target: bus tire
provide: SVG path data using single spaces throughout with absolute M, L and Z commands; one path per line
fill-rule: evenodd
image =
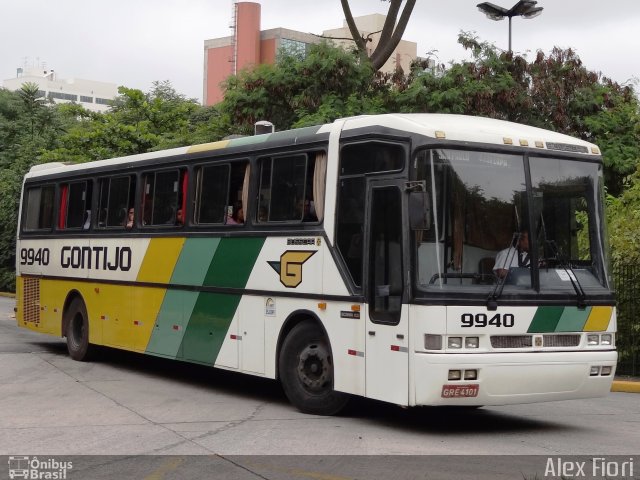
M 71 302 L 65 313 L 66 337 L 67 348 L 71 358 L 78 361 L 87 361 L 91 359 L 95 349 L 89 342 L 89 322 L 85 304 L 81 298 L 76 297 Z
M 345 407 L 350 395 L 333 390 L 333 379 L 334 375 L 332 354 L 328 340 L 320 327 L 311 320 L 305 320 L 294 327 L 286 337 L 282 345 L 278 363 L 280 380 L 286 395 L 290 402 L 303 413 L 322 415 L 332 415 L 336 414 Z

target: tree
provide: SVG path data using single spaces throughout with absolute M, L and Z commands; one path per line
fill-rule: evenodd
M 596 72 L 588 70 L 573 50 L 554 48 L 548 56 L 539 51 L 531 63 L 525 57 L 508 52 L 500 52 L 491 44 L 480 41 L 470 34 L 462 33 L 458 40 L 472 55 L 472 60 L 451 64 L 448 69 L 435 71 L 417 68 L 405 80 L 396 99 L 399 111 L 454 113 L 485 116 L 537 126 L 580 138 L 600 145 L 604 158 L 606 183 L 609 193 L 615 196 L 622 192 L 622 180 L 633 171 L 640 158 L 640 112 L 638 100 L 632 87 L 620 85 Z
M 228 121 L 233 133 L 250 134 L 257 120 L 270 120 L 278 130 L 329 122 L 338 117 L 366 113 L 384 112 L 384 106 L 374 103 L 374 73 L 368 63 L 361 63 L 353 54 L 323 43 L 311 47 L 305 58 L 280 53 L 275 65 L 261 65 L 254 69 L 243 71 L 227 80 L 224 99 L 219 105 L 221 114 Z
M 194 99 L 189 99 L 175 91 L 169 82 L 154 82 L 151 91 L 145 94 L 142 90 L 119 87 L 119 94 L 110 110 L 104 113 L 91 113 L 75 105 L 73 111 L 80 120 L 61 137 L 59 147 L 43 153 L 41 161 L 64 161 L 81 162 L 148 152 L 148 151 L 193 143 L 194 123 L 193 116 L 202 109 Z M 218 138 L 206 137 L 200 134 L 201 141 L 210 141 Z
M 45 150 L 55 147 L 60 136 L 69 125 L 56 106 L 48 106 L 40 96 L 36 84 L 26 84 L 16 93 L 0 88 L 0 289 L 14 289 L 15 271 L 15 236 L 21 186 L 24 174 L 35 164 L 39 162 L 39 155 Z
M 607 194 L 607 218 L 610 244 L 612 251 L 612 260 L 616 263 L 635 265 L 640 264 L 640 158 L 635 172 L 625 178 L 623 192 L 617 197 Z
M 377 47 L 368 57 L 367 53 L 367 43 L 372 39 L 363 37 L 360 33 L 355 23 L 348 0 L 341 0 L 341 3 L 347 24 L 358 51 L 363 58 L 369 57 L 370 62 L 374 71 L 379 70 L 387 61 L 401 40 L 414 7 L 417 0 L 407 0 L 398 21 L 398 16 L 399 15 L 403 0 L 388 0 L 390 5 Z

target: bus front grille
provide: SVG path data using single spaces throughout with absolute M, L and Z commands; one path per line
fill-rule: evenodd
M 496 349 L 508 349 L 531 348 L 533 344 L 533 335 L 523 335 L 515 336 L 491 336 L 491 346 Z M 543 347 L 577 347 L 580 343 L 580 334 L 561 334 L 559 335 L 543 335 Z
M 532 335 L 522 335 L 520 336 L 491 336 L 491 345 L 493 348 L 500 349 L 529 348 L 532 347 Z
M 23 322 L 29 322 L 38 324 L 40 321 L 40 280 L 37 278 L 24 278 L 24 288 L 22 300 L 23 318 Z
M 577 347 L 580 343 L 580 335 L 572 334 L 574 335 L 543 335 L 543 343 L 545 347 Z

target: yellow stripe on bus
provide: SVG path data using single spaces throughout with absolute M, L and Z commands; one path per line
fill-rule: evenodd
M 148 247 L 137 277 L 137 282 L 165 283 L 169 282 L 185 240 L 184 238 L 158 238 L 151 240 Z
M 229 139 L 220 141 L 202 144 L 192 146 L 187 149 L 187 153 L 197 153 L 226 148 L 230 141 Z
M 583 330 L 586 331 L 606 331 L 610 321 L 613 311 L 613 307 L 607 306 L 597 306 L 593 307 Z

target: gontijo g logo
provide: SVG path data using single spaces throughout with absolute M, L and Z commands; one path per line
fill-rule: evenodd
M 286 250 L 281 256 L 279 261 L 269 261 L 268 263 L 276 272 L 280 274 L 280 281 L 286 288 L 296 288 L 302 281 L 302 265 L 312 256 L 317 252 L 314 251 Z

